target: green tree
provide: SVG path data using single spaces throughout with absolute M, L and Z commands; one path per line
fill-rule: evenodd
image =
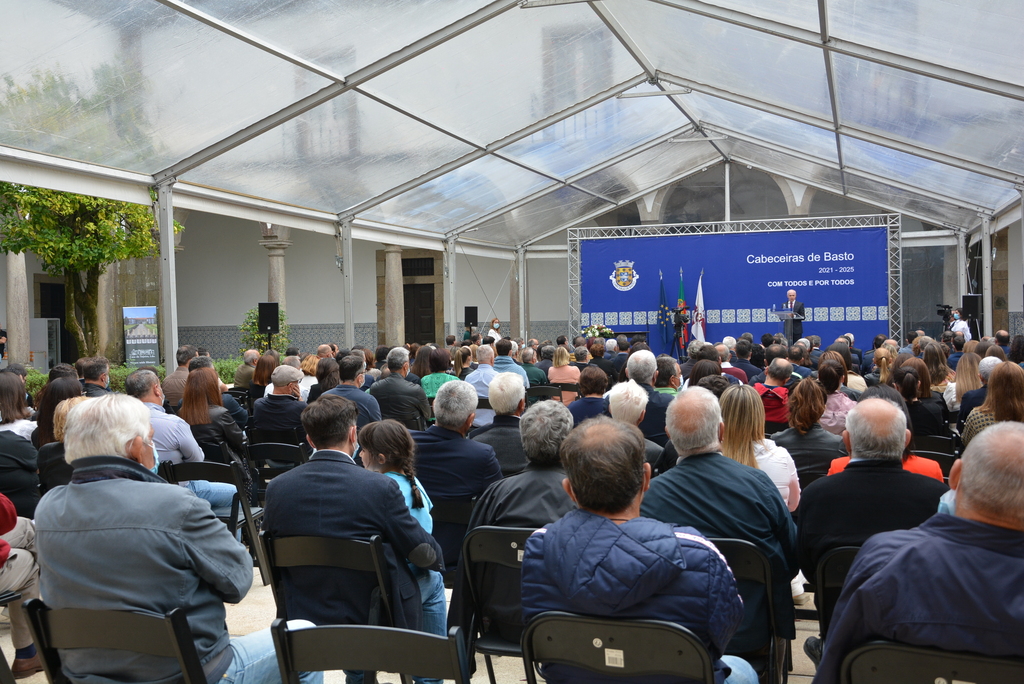
M 98 348 L 98 300 L 99 278 L 110 264 L 126 259 L 150 257 L 158 253 L 158 233 L 151 207 L 45 189 L 0 182 L 0 251 L 18 253 L 30 250 L 36 255 L 49 275 L 63 278 L 66 292 L 66 329 L 77 340 L 80 355 L 96 355 Z M 184 228 L 175 222 L 175 232 Z

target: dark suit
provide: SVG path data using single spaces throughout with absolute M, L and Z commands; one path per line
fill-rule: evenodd
M 314 453 L 309 462 L 274 478 L 268 485 L 263 528 L 274 538 L 305 535 L 366 540 L 376 534 L 384 538 L 391 581 L 396 626 L 420 630 L 422 623 L 422 609 L 417 582 L 405 559 L 420 567 L 441 570 L 441 550 L 431 536 L 412 518 L 398 485 L 391 477 L 359 468 L 346 453 L 321 449 Z M 288 619 L 306 619 L 318 624 L 368 624 L 371 610 L 371 593 L 377 583 L 371 573 L 323 567 L 301 567 L 282 570 Z
M 738 358 L 730 362 L 733 366 L 745 372 L 747 377 L 747 384 L 751 384 L 751 379 L 759 374 L 763 373 L 763 369 L 759 369 L 755 366 L 747 359 Z
M 382 419 L 393 418 L 412 428 L 410 423 L 417 417 L 421 417 L 425 426 L 431 415 L 430 405 L 423 389 L 420 385 L 409 382 L 398 373 L 393 373 L 386 378 L 377 381 L 369 388 L 369 394 L 377 400 L 381 414 Z
M 376 399 L 361 389 L 350 385 L 339 384 L 334 388 L 323 393 L 338 396 L 355 402 L 358 408 L 357 427 L 360 428 L 369 423 L 381 420 L 381 413 L 379 405 Z
M 794 315 L 800 316 L 800 320 L 794 319 L 791 324 L 791 331 L 792 339 L 789 339 L 790 344 L 803 337 L 803 319 L 805 316 L 804 303 L 794 300 L 792 308 Z M 781 308 L 785 310 L 790 310 L 789 301 L 783 303 Z M 790 329 L 788 324 L 785 328 Z
M 916 527 L 937 512 L 939 499 L 949 488 L 935 479 L 903 470 L 901 460 L 859 460 L 850 462 L 843 472 L 816 480 L 802 493 L 797 538 L 797 559 L 805 577 L 813 577 L 819 559 L 828 550 L 841 546 L 860 546 L 871 536 L 881 532 Z
M 491 424 L 474 430 L 467 435 L 471 440 L 490 445 L 494 450 L 504 477 L 521 472 L 527 466 L 527 459 L 522 442 L 520 430 L 520 420 L 519 416 L 503 415 L 496 415 Z
M 647 439 L 663 447 L 669 441 L 665 431 L 666 415 L 667 408 L 674 398 L 673 396 L 665 393 L 657 392 L 651 385 L 637 383 L 647 392 L 648 398 L 644 418 L 638 426 Z M 610 416 L 608 400 L 605 399 L 604 414 Z
M 271 394 L 254 402 L 254 425 L 256 429 L 273 431 L 297 429 L 300 439 L 305 440 L 305 433 L 301 423 L 301 414 L 308 404 L 290 395 Z
M 462 437 L 460 433 L 435 425 L 424 431 L 413 431 L 412 435 L 416 445 L 416 469 L 418 478 L 434 504 L 442 500 L 466 501 L 479 497 L 490 484 L 502 478 L 501 469 L 491 446 Z M 453 567 L 457 564 L 467 526 L 452 523 L 434 522 L 433 536 L 443 548 L 446 565 Z

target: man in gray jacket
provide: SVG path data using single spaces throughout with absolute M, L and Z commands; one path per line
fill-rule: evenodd
M 36 509 L 36 540 L 40 569 L 40 591 L 49 607 L 126 610 L 162 615 L 176 608 L 184 609 L 208 681 L 236 682 L 244 677 L 246 684 L 281 682 L 268 629 L 231 640 L 226 629 L 224 601 L 238 603 L 248 591 L 253 577 L 251 557 L 213 514 L 209 504 L 182 487 L 172 486 L 151 472 L 155 467 L 149 411 L 141 401 L 124 395 L 112 394 L 79 404 L 68 414 L 65 432 L 66 459 L 74 469 L 72 484 L 52 489 Z M 99 649 L 78 649 L 62 652 L 63 670 L 72 682 L 97 684 L 129 681 L 171 683 L 181 681 L 180 669 L 175 659 Z M 323 673 L 303 674 L 305 684 L 320 684 Z

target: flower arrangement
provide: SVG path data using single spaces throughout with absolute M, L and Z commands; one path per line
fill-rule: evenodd
M 582 335 L 589 338 L 599 337 L 604 338 L 615 338 L 615 332 L 602 324 L 588 326 L 582 330 Z

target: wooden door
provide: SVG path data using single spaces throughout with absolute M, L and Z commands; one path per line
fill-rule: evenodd
M 414 342 L 422 344 L 435 342 L 434 293 L 434 284 L 405 284 L 404 289 L 405 327 L 405 341 L 410 343 Z

